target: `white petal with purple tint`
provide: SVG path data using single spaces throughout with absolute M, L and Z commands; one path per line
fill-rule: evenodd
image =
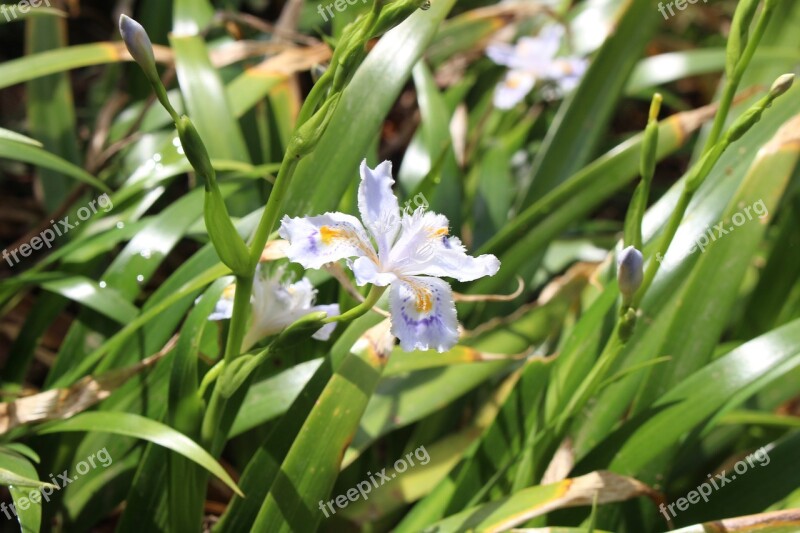
M 360 256 L 377 256 L 361 223 L 356 217 L 340 213 L 327 213 L 319 216 L 290 218 L 286 216 L 282 219 L 279 235 L 290 243 L 287 253 L 288 258 L 306 268 L 321 268 L 324 264 L 346 258 Z
M 392 318 L 392 334 L 399 339 L 401 348 L 405 351 L 434 349 L 441 353 L 453 347 L 458 342 L 458 327 L 455 307 L 450 286 L 442 280 L 434 277 L 409 277 L 392 284 L 390 291 L 390 310 Z

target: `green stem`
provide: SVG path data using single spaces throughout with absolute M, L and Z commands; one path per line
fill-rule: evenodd
M 735 74 L 733 78 L 729 79 L 726 83 L 712 127 L 703 149 L 704 154 L 708 152 L 718 142 L 725 122 L 732 104 L 741 78 Z
M 210 399 L 201 426 L 201 445 L 216 457 L 219 439 L 220 423 L 224 414 L 227 401 L 222 397 L 219 386 L 215 386 L 212 391 Z
M 254 280 L 254 276 L 243 276 L 236 278 L 236 285 L 232 315 L 224 355 L 224 360 L 227 364 L 240 355 L 243 341 L 247 330 L 247 322 L 250 314 L 251 302 L 251 297 Z
M 660 265 L 658 259 L 660 255 L 663 259 L 677 231 L 694 193 L 684 188 L 663 234 L 660 240 L 656 254 L 653 255 L 648 265 L 643 278 L 642 284 L 636 293 L 630 307 L 639 308 L 642 299 L 654 279 Z
M 332 60 L 328 68 L 312 87 L 298 114 L 297 125 L 303 124 L 311 117 L 318 108 L 318 104 L 332 84 L 333 75 L 332 68 L 335 66 Z M 334 56 L 337 54 L 334 51 Z
M 373 285 L 370 291 L 364 301 L 341 315 L 327 317 L 321 322 L 325 324 L 335 322 L 346 322 L 351 321 L 363 315 L 372 309 L 388 287 Z
M 287 150 L 283 163 L 276 178 L 275 183 L 250 244 L 251 264 L 255 268 L 276 222 L 293 175 L 301 159 L 293 151 Z
M 563 435 L 568 422 L 580 411 L 596 391 L 597 386 L 602 382 L 617 359 L 625 344 L 622 333 L 626 321 L 626 317 L 620 317 L 613 331 L 600 356 L 587 377 L 583 381 L 569 402 L 556 421 L 555 430 L 557 435 Z
M 704 146 L 703 153 L 707 153 L 719 141 L 724 124 L 727 118 L 741 80 L 758 46 L 765 31 L 772 13 L 774 4 L 767 1 L 744 50 L 737 64 L 733 74 L 727 82 L 720 100 L 718 110 L 711 130 Z
M 211 384 L 219 378 L 226 366 L 225 362 L 224 360 L 216 363 L 203 377 L 197 392 L 197 395 L 202 398 L 205 394 Z
M 228 333 L 222 367 L 227 366 L 240 355 L 243 340 L 246 333 L 251 304 L 250 299 L 252 291 L 254 276 L 237 276 L 232 315 Z M 201 440 L 206 449 L 212 449 L 215 438 L 218 432 L 219 424 L 225 410 L 226 400 L 222 398 L 218 387 L 214 387 L 211 399 L 202 422 L 201 433 Z

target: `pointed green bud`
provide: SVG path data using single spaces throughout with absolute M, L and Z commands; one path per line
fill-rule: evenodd
M 644 136 L 640 161 L 640 172 L 643 182 L 649 185 L 652 180 L 655 171 L 659 129 L 658 124 L 658 117 L 663 99 L 660 93 L 655 93 L 652 99 L 649 113 L 649 117 Z
M 426 10 L 430 8 L 430 2 L 427 0 L 395 0 L 384 6 L 381 11 L 377 21 L 372 29 L 370 37 L 377 37 L 385 33 L 402 22 L 419 9 Z
M 341 97 L 341 92 L 331 94 L 323 104 L 305 123 L 301 125 L 290 140 L 289 149 L 298 157 L 308 154 L 314 149 L 322 137 L 332 117 Z
M 707 151 L 697 163 L 691 167 L 686 176 L 685 188 L 687 192 L 695 192 L 700 186 L 711 171 L 727 147 L 727 142 L 720 141 Z
M 183 149 L 187 158 L 197 174 L 203 178 L 205 182 L 206 189 L 215 185 L 215 172 L 211 163 L 208 152 L 199 134 L 188 116 L 182 115 L 176 123 L 176 127 L 181 143 Z
M 326 312 L 320 311 L 316 311 L 307 314 L 297 320 L 285 328 L 271 346 L 273 350 L 285 349 L 294 345 L 303 340 L 307 339 L 326 324 L 324 321 L 328 316 Z
M 623 302 L 629 302 L 642 283 L 643 279 L 643 258 L 641 252 L 632 246 L 628 246 L 617 256 L 617 277 L 620 291 L 623 296 Z
M 249 354 L 242 355 L 225 366 L 217 384 L 218 389 L 221 396 L 226 399 L 230 398 L 240 387 L 244 382 L 257 368 L 261 361 L 257 356 Z
M 120 18 L 119 25 L 120 33 L 129 52 L 135 61 L 141 68 L 153 88 L 158 100 L 176 122 L 178 121 L 178 116 L 168 99 L 166 90 L 158 74 L 151 41 L 144 27 L 133 19 L 123 14 Z
M 207 150 L 199 134 L 190 119 L 184 115 L 176 122 L 176 126 L 182 146 L 186 156 L 197 175 L 204 179 L 205 189 L 204 219 L 209 236 L 222 262 L 231 269 L 235 275 L 249 275 L 249 250 L 233 224 L 216 180 L 216 175 Z
M 650 109 L 648 123 L 645 129 L 640 160 L 640 170 L 641 180 L 635 190 L 628 209 L 624 224 L 624 244 L 638 248 L 642 248 L 642 238 L 641 225 L 646 210 L 650 192 L 650 185 L 654 176 L 657 159 L 658 138 L 659 134 L 658 117 L 663 97 L 657 92 L 653 97 Z
M 729 144 L 734 142 L 740 138 L 761 119 L 762 113 L 772 105 L 773 101 L 785 93 L 792 86 L 794 78 L 794 74 L 786 74 L 779 77 L 773 84 L 769 93 L 759 100 L 740 116 L 737 118 L 727 132 L 723 141 Z
M 206 189 L 204 208 L 204 218 L 208 234 L 222 263 L 229 267 L 234 274 L 238 276 L 251 275 L 249 249 L 237 231 L 231 219 L 218 186 L 215 185 Z
M 750 28 L 760 1 L 761 0 L 741 0 L 738 4 L 731 24 L 726 51 L 726 74 L 729 78 L 733 77 L 737 66 L 741 60 L 749 39 Z
M 270 358 L 272 353 L 271 346 L 269 346 L 257 354 L 245 354 L 225 365 L 217 385 L 221 396 L 226 399 L 230 398 L 261 365 Z

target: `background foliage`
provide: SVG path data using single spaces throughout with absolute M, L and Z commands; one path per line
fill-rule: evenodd
M 800 61 L 800 4 L 788 0 L 696 3 L 666 21 L 653 0 L 595 0 L 507 3 L 435 0 L 368 46 L 369 53 L 353 73 L 319 145 L 300 162 L 281 211 L 293 215 L 354 210 L 359 161 L 393 160 L 402 203 L 421 191 L 472 251 L 497 254 L 503 264 L 497 276 L 455 288 L 466 295 L 513 293 L 520 277 L 523 290 L 509 301 L 465 301 L 458 306 L 465 333 L 459 345 L 445 354 L 392 352 L 385 366 L 357 341 L 382 318 L 370 313 L 340 328 L 330 343 L 303 341 L 271 355 L 234 395 L 218 424 L 204 428 L 210 393 L 199 384 L 222 354 L 226 328 L 206 319 L 230 278 L 208 239 L 203 217 L 203 188 L 180 149 L 173 125 L 119 39 L 115 20 L 128 12 L 148 29 L 172 104 L 191 117 L 210 153 L 228 209 L 241 236 L 251 234 L 265 206 L 302 106 L 349 23 L 371 8 L 359 2 L 324 24 L 314 2 L 143 0 L 136 2 L 58 2 L 7 22 L 0 14 L 0 167 L 2 174 L 0 237 L 9 251 L 107 191 L 113 204 L 13 267 L 3 260 L 0 430 L 0 480 L 4 501 L 18 503 L 19 523 L 0 516 L 1 529 L 217 531 L 480 531 L 559 526 L 555 531 L 702 531 L 701 522 L 764 513 L 762 531 L 800 531 L 798 385 L 800 381 L 799 88 L 793 88 L 721 156 L 692 198 L 660 271 L 644 297 L 635 331 L 597 383 L 591 382 L 616 321 L 618 294 L 612 259 L 637 177 L 649 102 L 656 90 L 664 96 L 650 205 L 643 222 L 644 258 L 651 259 L 694 165 L 700 160 L 726 86 L 726 49 L 741 28 L 731 24 L 734 11 L 769 3 L 775 8 L 739 85 L 727 126 L 761 97 L 780 74 L 795 72 Z M 533 34 L 553 19 L 570 24 L 572 52 L 590 57 L 591 66 L 577 89 L 563 100 L 546 100 L 538 90 L 508 112 L 492 107 L 492 93 L 505 71 L 483 55 L 489 40 Z M 762 446 L 771 460 L 666 522 L 657 505 L 671 503 Z M 398 474 L 390 483 L 328 518 L 317 507 L 423 445 L 431 461 Z M 26 492 L 104 448 L 114 463 L 90 471 L 41 504 L 19 505 Z M 710 243 L 706 251 L 686 254 L 700 234 L 761 199 L 770 214 Z M 329 274 L 311 273 L 321 300 L 351 307 L 356 302 Z M 724 527 L 756 528 L 743 518 Z M 588 402 L 576 401 L 589 382 Z

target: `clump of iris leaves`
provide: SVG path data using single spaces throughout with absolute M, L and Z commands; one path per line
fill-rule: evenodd
M 270 19 L 256 2 L 140 1 L 101 42 L 71 45 L 65 31 L 70 6 L 37 5 L 0 24 L 21 28 L 25 54 L 0 64 L 0 89 L 24 93 L 20 113 L 0 118 L 3 185 L 15 193 L 26 183 L 39 210 L 3 247 L 16 250 L 102 194 L 110 206 L 9 266 L 0 285 L 3 325 L 0 420 L 1 520 L 21 531 L 151 530 L 156 531 L 495 531 L 552 526 L 561 531 L 702 531 L 715 519 L 738 531 L 800 531 L 798 385 L 800 378 L 800 264 L 797 259 L 800 98 L 792 83 L 800 58 L 800 5 L 789 0 L 689 3 L 667 22 L 651 0 L 508 2 L 389 0 L 334 3 L 323 21 L 315 4 L 289 1 Z M 766 213 L 733 229 L 733 216 L 758 203 Z M 101 450 L 113 460 L 84 472 L 80 462 Z M 721 476 L 728 481 L 700 499 L 697 487 Z

